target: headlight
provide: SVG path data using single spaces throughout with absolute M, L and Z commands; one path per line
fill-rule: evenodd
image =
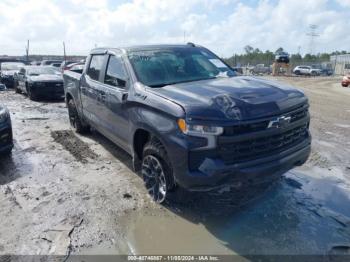
M 0 107 L 0 123 L 2 123 L 6 121 L 8 117 L 8 112 L 6 108 L 4 108 Z
M 212 135 L 221 135 L 223 132 L 223 128 L 221 127 L 211 126 L 197 125 L 187 124 L 185 120 L 184 119 L 180 119 L 177 121 L 178 125 L 178 126 L 182 132 L 186 134 L 195 136 Z

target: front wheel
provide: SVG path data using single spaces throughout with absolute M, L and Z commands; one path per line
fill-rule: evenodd
M 163 203 L 167 198 L 169 192 L 174 189 L 175 185 L 171 165 L 164 147 L 157 139 L 151 139 L 145 146 L 143 152 L 142 166 L 141 170 L 145 186 L 148 192 L 155 202 L 159 203 Z
M 30 100 L 35 101 L 36 100 L 36 96 L 35 95 L 30 87 L 27 87 L 27 94 Z

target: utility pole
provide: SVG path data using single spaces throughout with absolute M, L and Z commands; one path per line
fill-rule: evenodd
M 310 24 L 309 27 L 309 31 L 306 35 L 310 37 L 310 47 L 309 45 L 310 54 L 312 55 L 314 51 L 315 38 L 319 36 L 320 35 L 316 33 L 316 31 L 318 27 L 318 25 L 312 24 Z
M 64 58 L 64 62 L 66 62 L 66 54 L 65 43 L 63 40 L 63 46 Z
M 26 48 L 26 60 L 28 63 L 29 59 L 29 40 L 27 40 L 27 44 L 25 50 Z

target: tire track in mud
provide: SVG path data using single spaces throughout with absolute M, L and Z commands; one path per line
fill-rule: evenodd
M 90 148 L 87 143 L 84 142 L 80 139 L 70 130 L 60 130 L 58 131 L 53 131 L 52 130 L 51 135 L 55 142 L 60 144 L 68 151 L 79 161 L 83 163 L 88 163 L 88 159 L 95 159 L 98 157 Z

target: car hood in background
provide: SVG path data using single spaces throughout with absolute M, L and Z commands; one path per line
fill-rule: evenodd
M 186 117 L 189 121 L 203 120 L 220 121 L 231 121 L 248 120 L 280 114 L 306 103 L 307 99 L 303 93 L 295 88 L 271 81 L 252 77 L 243 77 L 221 78 L 183 83 L 165 86 L 161 88 L 153 88 L 148 90 L 180 105 L 185 109 Z
M 63 83 L 63 77 L 60 75 L 44 74 L 43 75 L 33 76 L 29 76 L 29 80 L 35 82 L 51 82 L 49 81 L 55 82 L 62 81 Z
M 3 75 L 12 76 L 16 73 L 20 72 L 18 71 L 20 70 L 2 70 L 1 72 Z

